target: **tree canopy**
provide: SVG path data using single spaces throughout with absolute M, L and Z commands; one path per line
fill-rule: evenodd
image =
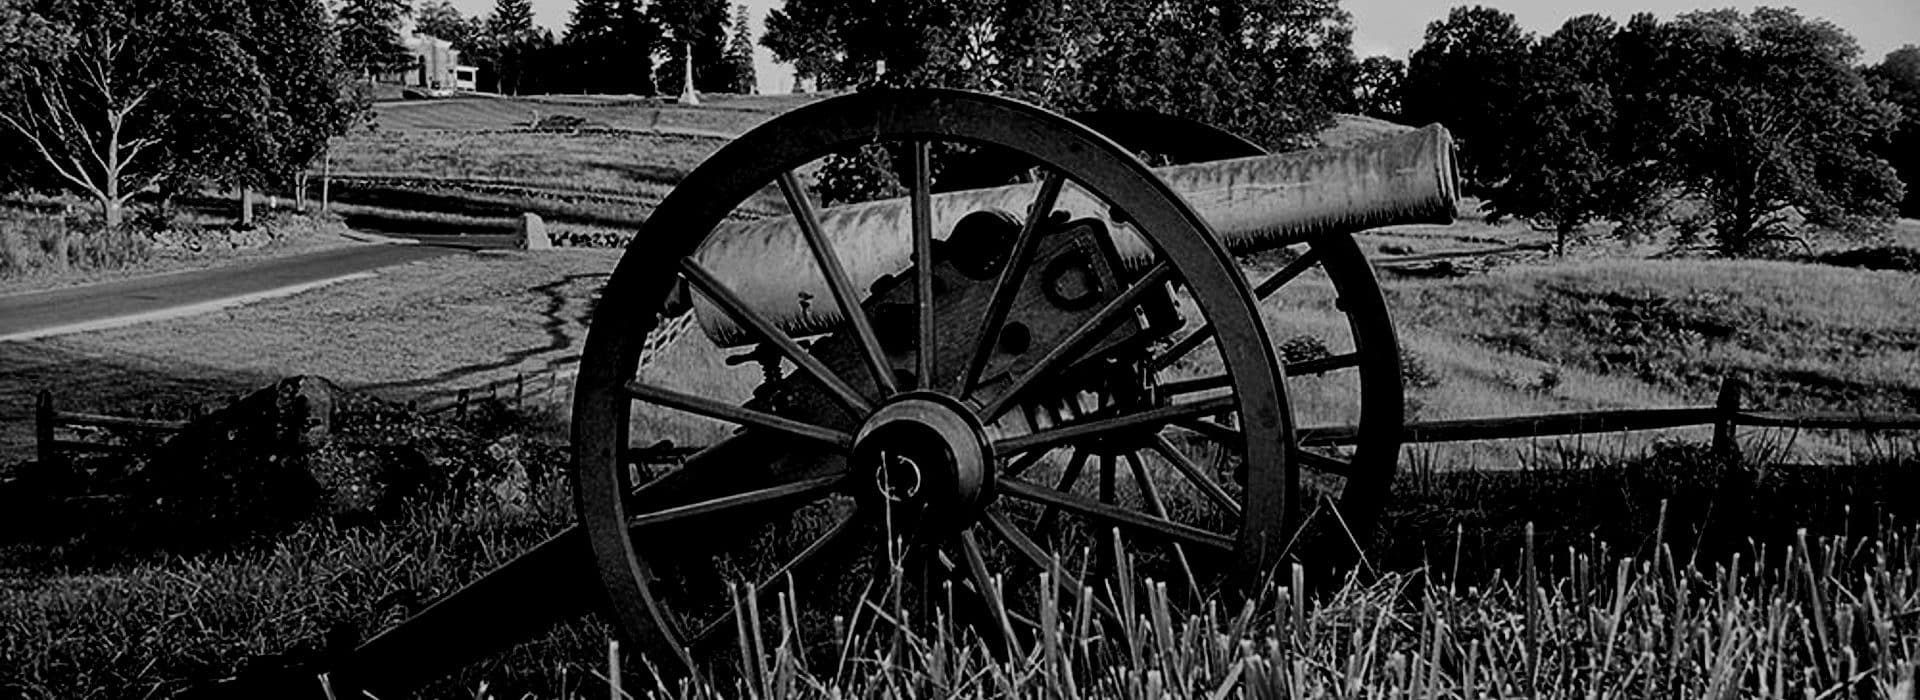
M 1418 124 L 1437 122 L 1444 124 L 1460 143 L 1459 163 L 1462 179 L 1475 192 L 1504 176 L 1499 148 L 1509 127 L 1513 124 L 1533 38 L 1521 30 L 1512 14 L 1483 6 L 1454 7 L 1445 19 L 1428 24 L 1423 44 L 1411 55 L 1402 92 L 1405 120 Z
M 1867 69 L 1864 74 L 1878 97 L 1899 109 L 1897 127 L 1881 152 L 1891 163 L 1906 186 L 1905 197 L 1900 208 L 1903 216 L 1920 217 L 1920 46 L 1908 45 L 1886 55 L 1880 63 Z
M 731 91 L 741 94 L 751 94 L 757 91 L 757 78 L 754 62 L 754 43 L 752 39 L 749 8 L 743 3 L 736 5 L 733 22 L 730 30 L 726 54 L 726 58 L 731 70 Z
M 1739 254 L 1791 233 L 1800 220 L 1844 228 L 1858 227 L 1889 214 L 1902 189 L 1890 166 L 1873 152 L 1890 132 L 1896 117 L 1890 106 L 1875 100 L 1852 64 L 1859 52 L 1854 40 L 1829 22 L 1804 18 L 1791 9 L 1759 8 L 1748 14 L 1722 10 L 1681 15 L 1664 35 L 1659 88 L 1669 96 L 1670 141 L 1667 150 L 1677 183 L 1704 205 L 1703 216 L 1722 247 Z
M 763 43 L 802 76 L 817 79 L 822 87 L 851 87 L 873 83 L 965 87 L 1003 92 L 1064 109 L 1151 109 L 1208 121 L 1277 147 L 1302 144 L 1302 136 L 1330 123 L 1333 110 L 1351 102 L 1351 18 L 1332 0 L 1251 0 L 1228 4 L 1190 0 L 1115 0 L 1097 5 L 1059 0 L 1004 4 L 979 0 L 788 0 L 768 17 Z
M 21 83 L 0 99 L 0 135 L 39 158 L 20 163 L 12 175 L 29 183 L 73 189 L 99 200 L 109 226 L 117 225 L 122 204 L 150 186 L 175 187 L 198 182 L 256 187 L 284 183 L 322 151 L 328 137 L 342 132 L 356 111 L 344 93 L 333 24 L 317 0 L 253 0 L 239 4 L 209 0 L 153 3 L 130 0 L 54 0 L 35 7 L 56 36 L 68 37 L 52 50 L 35 52 L 9 72 Z
M 408 0 L 340 0 L 336 14 L 337 29 L 339 37 L 339 54 L 350 71 L 366 77 L 406 68 L 411 57 L 400 35 L 400 23 L 410 15 L 412 7 Z

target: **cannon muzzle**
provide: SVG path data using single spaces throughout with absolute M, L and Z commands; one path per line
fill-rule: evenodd
M 1327 235 L 1347 235 L 1371 228 L 1418 223 L 1452 223 L 1458 191 L 1452 161 L 1452 139 L 1443 126 L 1435 125 L 1345 148 L 1328 148 L 1157 168 L 1153 171 L 1187 200 L 1233 254 L 1247 254 Z M 789 216 L 728 224 L 696 253 L 697 260 L 744 300 L 791 335 L 802 336 L 829 331 L 844 320 L 795 221 Z M 821 210 L 821 225 L 845 264 L 851 281 L 860 289 L 911 265 L 910 205 L 901 197 Z M 985 210 L 1023 213 L 1034 197 L 1037 184 L 1018 185 L 944 193 L 931 198 L 935 237 L 944 237 L 965 214 Z M 1055 208 L 1105 222 L 1124 264 L 1136 266 L 1154 257 L 1145 240 L 1126 223 L 1114 221 L 1109 207 L 1069 183 Z M 695 297 L 694 307 L 700 326 L 717 345 L 733 348 L 756 340 L 707 299 Z

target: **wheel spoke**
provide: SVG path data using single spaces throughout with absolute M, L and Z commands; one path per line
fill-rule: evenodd
M 1038 380 L 1056 376 L 1061 363 L 1074 356 L 1133 308 L 1145 293 L 1158 287 L 1170 275 L 1172 268 L 1167 262 L 1161 261 L 1069 334 L 1066 338 L 1057 343 L 982 411 L 983 422 L 991 423 L 1012 406 L 1014 401 Z
M 628 519 L 628 527 L 634 529 L 661 525 L 688 518 L 769 503 L 815 497 L 835 490 L 844 479 L 844 474 L 837 473 L 803 479 L 781 485 L 747 491 L 718 498 L 682 505 L 634 516 Z
M 1149 427 L 1156 427 L 1182 420 L 1234 409 L 1236 396 L 1226 395 L 1184 404 L 1176 404 L 1135 413 L 1089 421 L 1078 422 L 1037 433 L 996 441 L 994 446 L 997 454 L 1011 454 L 1030 449 L 1054 446 L 1078 440 Z
M 1042 458 L 1051 452 L 1050 450 L 1032 450 L 1009 462 L 1008 466 L 1000 475 L 1017 477 L 1035 464 Z
M 1076 448 L 1066 468 L 1053 489 L 1065 493 L 1071 493 L 1086 463 L 1091 456 L 1089 452 Z M 1058 508 L 1054 506 L 1047 506 L 1038 521 L 1036 527 L 1042 533 L 1050 531 L 1053 519 L 1057 516 Z
M 1230 387 L 1232 383 L 1232 378 L 1224 374 L 1203 377 L 1170 381 L 1160 385 L 1159 389 L 1164 396 L 1174 396 L 1190 393 L 1196 393 L 1216 389 Z
M 998 535 L 1009 543 L 1026 559 L 1055 578 L 1056 584 L 1077 601 L 1085 592 L 1083 583 L 1076 577 L 1066 572 L 1056 559 L 1018 528 L 1001 512 L 989 509 L 985 516 L 986 525 Z M 1102 614 L 1118 620 L 1118 615 L 1107 604 L 1095 598 L 1092 603 Z
M 1253 295 L 1256 300 L 1263 300 L 1319 263 L 1320 259 L 1317 252 L 1310 248 L 1298 257 L 1253 287 Z M 1214 330 L 1210 323 L 1177 341 L 1166 350 L 1150 359 L 1146 364 L 1148 371 L 1160 371 L 1183 358 L 1213 336 Z
M 626 392 L 636 399 L 706 417 L 745 426 L 755 427 L 841 448 L 851 448 L 852 436 L 843 432 L 716 400 L 660 387 L 633 380 L 624 385 Z
M 821 537 L 810 544 L 755 586 L 752 594 L 756 599 L 762 598 L 790 574 L 798 570 L 825 552 L 843 543 L 855 532 L 863 517 L 863 512 L 858 508 Z M 705 644 L 726 625 L 730 625 L 738 609 L 730 608 L 722 616 L 704 627 L 692 640 L 694 645 Z
M 1152 514 L 1161 518 L 1171 520 L 1158 488 L 1137 451 L 1129 451 L 1126 456 L 1133 478 Z M 1173 547 L 1176 558 L 1186 576 L 1189 590 L 1198 597 L 1200 589 L 1191 564 L 1187 557 L 1184 545 L 1174 542 Z
M 882 350 L 869 318 L 848 276 L 844 265 L 822 230 L 815 207 L 806 194 L 796 174 L 789 170 L 779 175 L 779 186 L 840 308 L 852 327 L 876 384 L 886 396 L 898 391 L 891 366 Z
M 916 141 L 912 144 L 913 154 L 913 183 L 910 202 L 913 233 L 914 257 L 917 272 L 916 297 L 918 328 L 918 344 L 916 368 L 919 388 L 928 389 L 935 387 L 937 346 L 937 323 L 934 312 L 933 286 L 935 267 L 932 252 L 931 170 L 930 143 L 926 141 Z
M 1241 505 L 1215 481 L 1163 436 L 1157 434 L 1151 444 L 1151 448 L 1183 475 L 1189 481 L 1218 506 L 1229 512 L 1237 519 L 1243 516 Z
M 985 562 L 982 550 L 972 528 L 970 527 L 960 532 L 959 540 L 968 572 L 979 594 L 987 603 L 994 622 L 1000 626 L 1000 631 L 1009 647 L 1015 648 L 1014 659 L 1024 655 L 1017 650 L 1018 641 L 1013 632 L 1004 599 L 999 588 L 995 586 Z
M 1174 421 L 1172 424 L 1233 449 L 1239 449 L 1244 442 L 1244 437 L 1239 431 L 1208 420 L 1196 418 L 1187 420 Z
M 966 372 L 962 375 L 959 394 L 969 395 L 986 367 L 1022 280 L 1031 264 L 1038 239 L 1038 230 L 1053 209 L 1065 182 L 1064 173 L 1051 170 L 1042 181 L 1009 256 L 997 277 L 986 311 L 982 318 Z
M 846 407 L 861 416 L 872 411 L 871 404 L 840 377 L 799 346 L 791 337 L 749 306 L 702 266 L 691 258 L 682 259 L 680 267 L 691 285 L 711 299 L 737 320 L 749 325 L 763 339 L 774 344 L 786 357 L 819 382 Z
M 1286 376 L 1293 377 L 1324 374 L 1341 369 L 1357 367 L 1361 364 L 1362 357 L 1359 352 L 1352 352 L 1293 363 L 1288 363 L 1284 368 Z
M 1351 478 L 1354 474 L 1353 465 L 1350 461 L 1324 455 L 1299 448 L 1294 448 L 1289 453 L 1298 464 L 1314 470 L 1343 477 Z
M 1188 543 L 1228 553 L 1234 552 L 1235 541 L 1230 537 L 1184 524 L 1036 485 L 1017 479 L 1004 479 L 997 482 L 1004 495 L 1036 503 L 1055 506 L 1109 526 L 1119 526 L 1151 533 L 1171 541 Z

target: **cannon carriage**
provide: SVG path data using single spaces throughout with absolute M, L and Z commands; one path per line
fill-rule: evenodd
M 1115 535 L 1195 590 L 1235 586 L 1299 556 L 1338 557 L 1362 541 L 1392 482 L 1403 412 L 1398 348 L 1385 300 L 1352 233 L 1384 225 L 1451 222 L 1456 196 L 1449 136 L 1436 126 L 1355 146 L 1271 155 L 1237 136 L 1184 120 L 1136 114 L 1059 115 L 1012 100 L 958 90 L 879 90 L 828 99 L 782 115 L 728 144 L 682 181 L 640 228 L 598 301 L 574 391 L 573 438 L 577 525 L 401 624 L 314 667 L 237 680 L 224 693 L 365 691 L 388 697 L 584 612 L 599 611 L 664 674 L 704 674 L 732 646 L 741 600 L 812 600 L 886 579 L 1016 645 L 1033 619 L 1023 608 L 1035 595 L 1083 595 L 1079 574 L 1113 564 Z M 642 361 L 668 332 L 694 326 L 715 349 L 742 352 L 758 379 L 748 397 L 707 396 L 681 376 Z M 895 164 L 903 196 L 822 208 L 800 174 L 820 158 L 864 148 Z M 628 460 L 630 446 L 660 438 L 635 431 L 666 414 L 719 422 L 726 436 L 670 470 L 655 474 Z M 1274 306 L 1316 307 L 1305 341 L 1276 343 Z M 1272 270 L 1250 281 L 1236 257 L 1258 253 Z

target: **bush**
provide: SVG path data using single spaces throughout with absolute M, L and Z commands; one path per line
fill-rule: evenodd
M 1920 273 L 1920 249 L 1896 245 L 1877 246 L 1825 253 L 1814 258 L 1815 261 L 1823 264 L 1872 270 L 1889 270 Z

